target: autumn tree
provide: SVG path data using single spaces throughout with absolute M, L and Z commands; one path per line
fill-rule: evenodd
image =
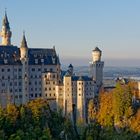
M 119 83 L 117 83 L 115 90 L 114 88 L 113 97 L 113 112 L 115 117 L 114 119 L 115 125 L 119 125 L 119 126 L 123 125 L 127 125 L 127 122 L 126 122 L 131 115 L 133 114 L 132 103 L 132 95 L 130 87 L 127 85 L 122 85 Z
M 114 118 L 113 109 L 112 111 L 113 107 L 113 101 L 112 103 L 113 93 L 111 92 L 107 93 L 109 92 L 103 92 L 100 94 L 99 105 L 99 109 L 97 119 L 99 123 L 103 126 L 113 126 L 113 116 Z

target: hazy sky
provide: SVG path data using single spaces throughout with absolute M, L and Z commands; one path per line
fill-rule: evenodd
M 56 46 L 56 49 L 60 56 L 61 62 L 65 64 L 69 63 L 73 63 L 79 65 L 87 65 L 91 58 L 91 52 L 97 44 L 103 51 L 103 60 L 105 60 L 106 65 L 136 66 L 140 66 L 140 0 L 0 0 L 0 22 L 1 24 L 4 13 L 5 8 L 7 8 L 8 17 L 13 35 L 12 36 L 12 43 L 19 46 L 21 41 L 23 29 L 26 31 L 26 36 L 28 43 L 28 47 L 35 47 L 46 48 Z

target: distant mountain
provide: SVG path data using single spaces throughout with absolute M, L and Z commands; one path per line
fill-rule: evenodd
M 125 77 L 132 78 L 130 77 L 139 78 L 140 76 L 140 67 L 104 67 L 104 78 L 112 78 L 121 77 Z M 89 67 L 87 66 L 74 66 L 74 72 L 78 75 L 89 75 Z M 67 68 L 66 66 L 62 66 L 62 69 L 66 70 Z

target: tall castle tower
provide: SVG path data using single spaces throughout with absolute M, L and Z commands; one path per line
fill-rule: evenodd
M 5 15 L 3 20 L 2 29 L 0 33 L 0 35 L 2 38 L 2 45 L 4 46 L 11 45 L 11 40 L 12 32 L 10 30 L 9 22 L 7 17 L 7 13 L 5 11 Z
M 23 37 L 20 48 L 20 59 L 22 63 L 22 90 L 23 94 L 22 92 L 23 99 L 22 97 L 23 101 L 22 99 L 22 104 L 26 104 L 24 103 L 28 102 L 29 98 L 29 90 L 28 92 L 29 86 L 28 88 L 29 82 L 28 84 L 29 79 L 28 66 L 28 49 L 27 42 L 25 36 L 25 34 L 23 34 Z
M 90 68 L 91 66 L 91 75 L 96 82 L 98 88 L 100 88 L 102 85 L 103 76 L 103 72 L 104 62 L 102 61 L 101 60 L 102 51 L 97 47 L 92 51 L 92 60 Z

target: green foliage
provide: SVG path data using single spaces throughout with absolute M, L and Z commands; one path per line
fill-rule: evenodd
M 99 98 L 98 103 L 94 100 L 90 100 L 88 106 L 88 119 L 90 120 L 87 125 L 83 120 L 79 119 L 75 125 L 67 118 L 65 118 L 59 113 L 51 110 L 46 100 L 41 99 L 37 99 L 30 102 L 24 106 L 17 106 L 10 104 L 4 109 L 0 108 L 0 140 L 140 140 L 140 110 L 133 110 L 132 101 L 132 97 L 133 93 L 132 91 L 133 87 L 128 85 L 122 85 L 118 83 L 116 88 L 111 92 L 105 92 L 101 93 Z
M 116 89 L 114 90 L 113 97 L 113 110 L 115 118 L 114 117 L 114 122 L 118 125 L 122 124 L 123 126 L 124 124 L 123 125 L 124 122 L 126 126 L 126 122 L 133 113 L 132 104 L 132 94 L 129 86 L 127 85 L 122 85 L 119 83 L 118 82 Z

